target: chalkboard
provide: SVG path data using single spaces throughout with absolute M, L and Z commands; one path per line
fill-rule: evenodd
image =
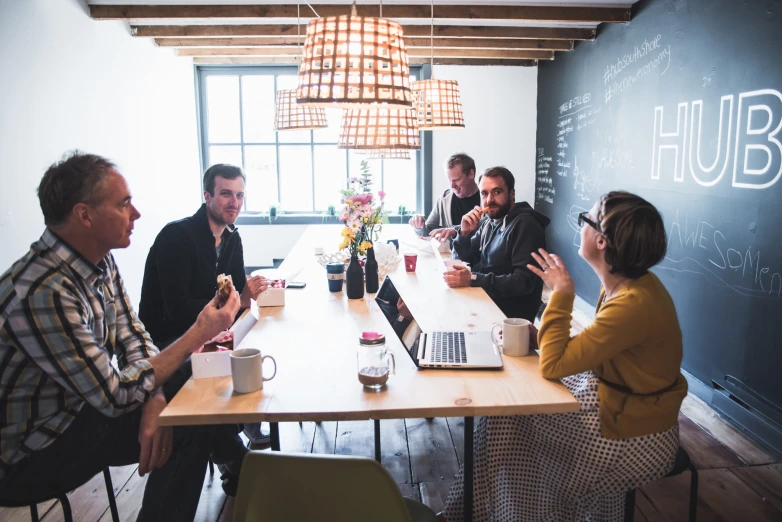
M 767 406 L 775 417 L 782 409 L 782 206 L 782 71 L 779 52 L 782 46 L 782 1 L 692 0 L 650 0 L 636 3 L 630 24 L 601 26 L 596 41 L 580 42 L 571 53 L 558 53 L 555 61 L 539 65 L 537 146 L 535 207 L 552 218 L 547 240 L 551 250 L 561 255 L 574 276 L 578 295 L 595 304 L 600 282 L 578 252 L 577 213 L 590 209 L 601 194 L 621 188 L 650 200 L 663 214 L 668 236 L 667 258 L 654 270 L 674 298 L 684 337 L 684 369 L 707 385 L 728 383 L 750 402 Z

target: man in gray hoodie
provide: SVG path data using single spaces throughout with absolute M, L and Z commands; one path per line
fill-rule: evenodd
M 446 190 L 436 204 L 429 216 L 425 220 L 423 215 L 413 215 L 409 222 L 419 235 L 432 237 L 444 243 L 457 235 L 453 227 L 459 224 L 463 216 L 481 202 L 475 178 L 476 173 L 474 160 L 466 154 L 460 153 L 451 156 L 446 163 L 446 176 L 451 188 Z
M 454 257 L 472 265 L 472 272 L 461 266 L 455 266 L 444 273 L 444 279 L 450 287 L 474 286 L 483 288 L 506 316 L 534 320 L 541 303 L 543 282 L 525 267 L 532 261 L 531 253 L 546 247 L 544 229 L 550 222 L 549 218 L 535 210 L 527 202 L 515 203 L 515 181 L 511 172 L 503 167 L 494 167 L 485 171 L 479 178 L 479 188 L 483 209 L 477 206 L 463 217 L 453 245 Z

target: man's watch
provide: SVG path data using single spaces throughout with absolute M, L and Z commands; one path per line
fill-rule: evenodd
M 476 281 L 477 279 L 477 274 L 473 273 L 471 273 L 471 281 Z

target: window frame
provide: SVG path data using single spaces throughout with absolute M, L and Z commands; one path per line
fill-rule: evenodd
M 201 171 L 199 178 L 202 202 L 203 198 L 202 174 L 209 164 L 208 159 L 209 149 L 206 98 L 206 81 L 209 76 L 275 75 L 275 92 L 276 90 L 276 75 L 297 72 L 297 66 L 263 65 L 194 65 L 195 82 L 196 114 L 198 133 L 199 156 Z M 427 214 L 431 209 L 431 131 L 421 131 L 421 149 L 411 151 L 415 156 L 409 161 L 416 161 L 416 207 L 401 217 L 394 208 L 389 214 L 390 223 L 406 223 L 411 214 Z M 270 223 L 268 211 L 250 211 L 243 209 L 236 223 L 240 225 L 305 224 L 338 223 L 337 219 L 316 211 L 290 211 L 283 209 L 284 213 L 279 215 Z M 312 160 L 312 204 L 315 208 L 315 146 L 332 145 L 336 148 L 336 143 L 315 141 L 315 136 L 311 133 L 309 142 L 287 142 L 279 140 L 279 134 L 275 133 L 275 143 L 258 143 L 258 145 L 274 145 L 278 159 L 277 166 L 277 201 L 281 195 L 279 156 L 280 146 L 292 145 L 309 146 Z M 239 85 L 239 109 L 240 141 L 236 143 L 220 143 L 221 146 L 241 146 L 243 164 L 246 146 L 257 144 L 253 142 L 244 143 L 242 86 L 241 79 Z M 429 77 L 429 66 L 411 66 L 411 75 L 415 75 L 421 80 Z M 351 165 L 349 151 L 345 149 L 346 157 L 346 170 L 345 175 L 346 189 Z M 385 179 L 385 160 L 380 165 L 380 186 L 377 190 L 382 190 Z

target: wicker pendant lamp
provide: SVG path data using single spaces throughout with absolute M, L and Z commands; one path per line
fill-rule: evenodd
M 413 96 L 410 87 L 408 58 L 401 24 L 382 18 L 382 4 L 379 18 L 357 16 L 354 0 L 351 15 L 336 16 L 313 19 L 308 25 L 302 60 L 299 68 L 298 103 L 346 108 L 364 108 L 382 105 L 401 107 L 413 107 Z
M 295 130 L 307 130 L 324 128 L 328 127 L 326 116 L 324 108 L 310 105 L 302 105 L 297 103 L 296 98 L 296 89 L 289 90 L 278 90 L 276 94 L 275 115 L 274 127 L 276 131 Z M 297 3 L 297 33 L 300 27 L 299 20 L 299 6 Z M 297 34 L 297 42 L 300 42 L 300 34 Z M 301 63 L 301 54 L 298 59 Z
M 350 109 L 343 111 L 338 140 L 338 148 L 346 149 L 383 150 L 406 149 L 420 149 L 420 143 L 419 128 L 415 112 L 411 109 L 382 107 L 374 109 Z
M 440 80 L 434 79 L 433 57 L 433 0 L 432 0 L 431 9 L 431 34 L 430 38 L 431 52 L 431 79 L 415 81 L 411 85 L 414 95 L 414 107 L 419 125 L 421 129 L 463 128 L 465 126 L 458 82 L 451 80 Z
M 359 151 L 367 153 L 367 159 L 373 160 L 376 159 L 387 160 L 402 159 L 407 160 L 411 159 L 410 151 L 405 149 L 384 149 L 380 150 Z

